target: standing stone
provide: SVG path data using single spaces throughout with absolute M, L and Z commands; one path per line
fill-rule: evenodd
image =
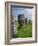
M 11 23 L 12 29 L 11 27 L 12 31 L 12 37 L 16 37 L 15 36 L 17 32 L 16 24 L 15 20 L 16 20 L 15 16 L 12 16 L 12 25 Z
M 27 25 L 27 18 L 25 18 L 25 25 Z
M 25 24 L 25 18 L 24 14 L 20 14 L 19 16 L 18 14 L 18 21 L 20 26 L 26 25 Z
M 30 25 L 31 21 L 29 18 L 29 23 Z

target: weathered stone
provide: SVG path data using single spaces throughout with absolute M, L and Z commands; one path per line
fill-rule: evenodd
M 25 23 L 25 18 L 24 14 L 20 14 L 19 16 L 18 14 L 18 21 L 20 26 L 23 26 Z
M 13 38 L 16 34 L 17 32 L 16 22 L 15 24 L 15 21 L 16 19 L 13 15 L 12 17 L 11 20 L 12 18 L 11 23 L 11 32 Z
M 25 18 L 25 25 L 27 25 L 27 18 Z

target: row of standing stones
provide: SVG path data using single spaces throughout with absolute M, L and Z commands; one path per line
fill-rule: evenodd
M 28 19 L 23 15 L 25 14 L 22 14 L 18 15 L 18 22 L 20 26 L 18 27 L 24 26 L 28 24 Z M 15 23 L 15 19 L 13 15 L 12 17 L 12 37 L 14 38 L 17 32 L 17 28 Z M 29 22 L 30 24 L 30 19 Z

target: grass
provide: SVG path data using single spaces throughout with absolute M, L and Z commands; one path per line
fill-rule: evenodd
M 17 28 L 17 32 L 15 36 L 13 33 L 12 37 L 13 35 L 13 38 L 23 38 L 32 37 L 32 22 L 26 25 L 19 28 L 18 29 L 19 25 L 17 21 L 16 23 Z
M 23 26 L 17 29 L 17 31 L 16 38 L 21 38 L 32 37 L 32 23 L 29 24 L 24 26 Z

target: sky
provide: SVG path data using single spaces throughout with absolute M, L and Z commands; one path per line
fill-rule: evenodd
M 27 8 L 16 6 L 12 6 L 11 9 L 11 15 L 16 17 L 17 20 L 18 18 L 19 13 L 20 14 L 24 14 L 28 19 L 32 20 L 32 9 L 31 8 Z

